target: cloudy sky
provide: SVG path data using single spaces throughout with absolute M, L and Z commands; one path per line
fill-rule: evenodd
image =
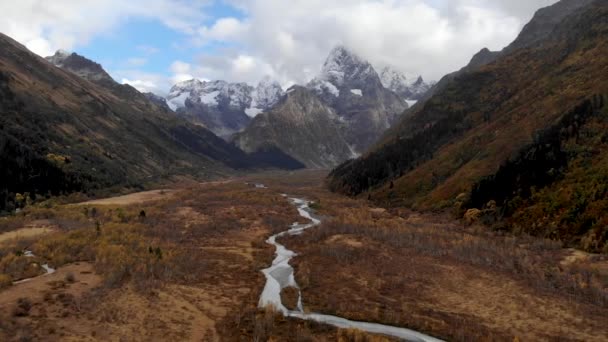
M 345 45 L 377 66 L 390 65 L 408 74 L 421 74 L 426 80 L 436 80 L 446 73 L 459 69 L 481 48 L 500 49 L 512 41 L 537 9 L 552 4 L 558 0 L 128 0 L 0 0 L 0 11 L 3 15 L 0 31 L 16 39 L 41 56 L 51 55 L 57 49 L 75 51 L 99 62 L 117 81 L 131 84 L 141 90 L 166 93 L 173 83 L 195 77 L 202 79 L 221 79 L 254 83 L 267 74 L 286 85 L 306 82 L 317 73 L 330 49 L 337 44 Z

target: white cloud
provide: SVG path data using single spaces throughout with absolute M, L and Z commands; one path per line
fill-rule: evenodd
M 475 53 L 484 47 L 500 49 L 512 41 L 537 8 L 554 3 L 558 0 L 357 0 L 232 0 L 232 4 L 244 11 L 248 16 L 240 22 L 234 18 L 222 18 L 209 28 L 205 27 L 198 32 L 207 40 L 234 43 L 240 50 L 224 52 L 224 57 L 232 62 L 223 65 L 213 73 L 226 78 L 243 75 L 246 81 L 253 82 L 265 72 L 275 76 L 283 83 L 306 82 L 319 70 L 329 50 L 336 44 L 344 44 L 375 64 L 390 64 L 405 72 L 421 74 L 429 79 L 436 79 L 465 65 Z M 208 58 L 201 58 L 205 63 Z
M 183 34 L 206 53 L 193 56 L 190 62 L 176 61 L 169 68 L 170 75 L 159 81 L 157 74 L 135 75 L 136 71 L 112 73 L 117 79 L 124 79 L 145 87 L 155 86 L 166 91 L 173 83 L 196 77 L 202 79 L 221 79 L 254 83 L 267 74 L 287 85 L 306 82 L 317 73 L 330 49 L 337 44 L 344 44 L 377 65 L 390 64 L 410 74 L 421 74 L 428 79 L 437 79 L 446 73 L 459 69 L 481 48 L 500 49 L 512 41 L 537 8 L 554 3 L 558 0 L 281 0 L 55 0 L 51 1 L 29 0 L 12 1 L 0 0 L 0 11 L 3 15 L 0 31 L 18 40 L 40 55 L 51 55 L 57 48 L 73 49 L 90 41 L 96 36 L 111 34 L 125 22 L 134 18 L 156 20 Z M 244 19 L 223 16 L 212 20 L 205 13 L 209 3 L 227 2 L 239 8 L 244 13 Z M 136 47 L 145 58 L 157 53 L 170 53 L 148 45 Z M 133 59 L 122 67 L 130 69 L 142 66 L 145 61 Z M 192 47 L 185 48 L 176 42 L 172 50 L 182 53 Z
M 192 74 L 192 68 L 190 64 L 179 60 L 173 62 L 169 68 L 173 75 L 170 79 L 172 84 L 174 84 L 195 78 Z
M 67 0 L 54 0 L 50 1 L 30 0 L 9 1 L 3 0 L 0 4 L 0 12 L 4 16 L 0 23 L 0 31 L 23 43 L 34 52 L 43 56 L 50 55 L 59 48 L 72 49 L 78 44 L 84 44 L 97 35 L 106 34 L 117 28 L 119 24 L 131 18 L 136 17 L 158 20 L 170 28 L 189 34 L 194 34 L 204 18 L 203 7 L 209 2 L 205 0 L 131 0 L 127 1 L 119 0 L 85 0 L 81 1 Z
M 234 39 L 237 39 L 246 32 L 248 26 L 247 23 L 239 21 L 238 19 L 227 17 L 218 19 L 211 27 L 201 27 L 198 31 L 198 42 L 202 44 L 212 41 L 226 41 Z
M 170 80 L 165 75 L 158 73 L 153 73 L 145 72 L 135 69 L 125 69 L 123 70 L 110 70 L 110 74 L 117 80 L 124 84 L 128 84 L 143 92 L 152 92 L 159 95 L 166 95 L 172 84 Z
M 153 92 L 158 91 L 158 85 L 151 81 L 147 80 L 130 80 L 124 77 L 121 81 L 122 84 L 128 84 L 132 86 L 141 92 Z

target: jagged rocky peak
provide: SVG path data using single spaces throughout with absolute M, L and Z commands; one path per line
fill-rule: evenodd
M 337 46 L 331 51 L 322 68 L 320 77 L 331 82 L 336 86 L 340 86 L 349 81 L 354 79 L 372 77 L 377 75 L 371 64 L 343 46 Z
M 109 81 L 114 82 L 111 76 L 103 69 L 101 65 L 78 54 L 64 50 L 58 50 L 53 56 L 45 57 L 48 61 L 56 66 L 69 71 L 77 75 L 90 81 Z
M 386 66 L 381 69 L 380 76 L 383 86 L 388 89 L 396 93 L 410 104 L 415 102 L 423 97 L 426 93 L 432 87 L 433 83 L 429 83 L 425 82 L 422 76 L 409 76 L 393 67 L 389 66 Z
M 363 89 L 369 89 L 381 86 L 380 78 L 374 68 L 369 62 L 343 46 L 340 45 L 332 49 L 323 66 L 319 75 L 309 82 L 308 87 L 320 95 L 326 98 L 331 97 L 337 97 L 343 93 L 361 96 L 366 93 Z

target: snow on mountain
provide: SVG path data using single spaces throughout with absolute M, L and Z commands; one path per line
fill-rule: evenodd
M 256 88 L 253 93 L 252 97 L 254 101 L 255 101 L 259 108 L 267 109 L 275 105 L 280 99 L 284 93 L 284 92 L 281 86 L 277 81 L 273 81 L 270 77 L 267 76 L 261 80 Z
M 243 129 L 247 125 L 251 118 L 273 107 L 280 100 L 284 93 L 279 83 L 266 76 L 255 88 L 245 83 L 230 83 L 222 80 L 210 81 L 202 81 L 194 79 L 178 83 L 172 87 L 166 99 L 168 104 L 171 109 L 193 121 L 202 124 L 220 136 L 228 136 Z
M 229 83 L 221 80 L 211 81 L 201 81 L 194 79 L 182 82 L 177 84 L 172 87 L 166 101 L 170 104 L 172 109 L 176 110 L 187 106 L 186 100 L 190 100 L 193 103 L 199 103 L 210 107 L 227 106 L 236 109 L 246 110 L 249 114 L 254 116 L 263 111 L 270 109 L 280 100 L 284 93 L 279 83 L 266 76 L 255 88 L 245 83 Z
M 251 94 L 252 100 L 248 109 L 244 110 L 249 117 L 254 117 L 259 114 L 270 109 L 276 105 L 284 94 L 284 92 L 280 84 L 267 76 L 261 80 Z
M 202 104 L 211 107 L 215 107 L 221 104 L 234 108 L 246 108 L 251 102 L 251 93 L 254 88 L 244 83 L 229 83 L 221 80 L 208 82 L 194 79 L 175 84 L 167 97 L 168 104 L 176 109 L 187 107 L 187 100 L 194 104 Z
M 338 46 L 331 50 L 318 75 L 307 84 L 307 88 L 310 90 L 335 111 L 344 129 L 344 137 L 357 153 L 361 153 L 374 143 L 395 121 L 398 117 L 409 106 L 402 98 L 382 85 L 379 75 L 369 62 L 344 46 Z
M 393 91 L 408 101 L 416 101 L 422 98 L 434 84 L 434 82 L 426 83 L 421 76 L 413 77 L 408 77 L 403 73 L 389 66 L 385 66 L 380 73 L 380 78 L 384 87 Z
M 331 51 L 324 64 L 319 75 L 310 81 L 307 87 L 326 99 L 333 97 L 339 97 L 342 88 L 357 89 L 365 89 L 365 87 L 373 87 L 380 83 L 378 75 L 370 63 L 351 51 L 342 46 L 337 46 Z

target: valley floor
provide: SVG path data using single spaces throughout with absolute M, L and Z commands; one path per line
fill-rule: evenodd
M 266 279 L 261 271 L 272 262 L 274 251 L 264 240 L 302 218 L 281 193 L 309 199 L 324 223 L 297 236 L 282 237 L 278 241 L 299 254 L 291 261 L 302 292 L 304 310 L 410 328 L 445 340 L 554 340 L 605 341 L 608 334 L 608 258 L 564 249 L 557 242 L 505 235 L 476 226 L 467 227 L 443 214 L 422 214 L 408 211 L 374 208 L 367 202 L 331 194 L 323 186 L 324 172 L 310 171 L 286 173 L 268 173 L 216 183 L 191 183 L 170 189 L 72 205 L 30 207 L 15 217 L 0 219 L 0 341 L 24 340 L 243 341 L 388 340 L 382 337 L 286 318 L 270 310 L 258 310 L 257 304 Z M 283 303 L 293 302 L 294 289 L 286 289 Z M 58 271 L 47 275 L 41 265 L 48 263 Z M 11 284 L 15 280 L 34 277 L 29 281 Z M 25 250 L 32 251 L 34 257 L 23 255 Z

